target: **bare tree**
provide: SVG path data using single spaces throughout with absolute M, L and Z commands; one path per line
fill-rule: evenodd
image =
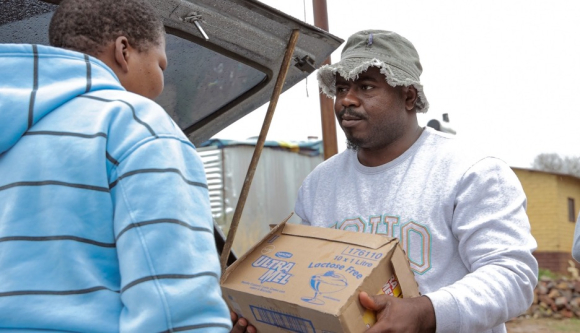
M 566 170 L 568 174 L 578 177 L 580 177 L 580 157 L 565 157 L 564 162 L 565 167 L 566 165 Z
M 532 168 L 539 170 L 551 172 L 555 172 L 564 174 L 568 174 L 573 176 L 580 177 L 580 157 L 563 157 L 558 154 L 554 153 L 544 153 L 536 156 L 532 164 Z
M 559 155 L 555 153 L 543 153 L 536 156 L 532 164 L 532 168 L 539 170 L 553 172 L 564 173 L 564 162 L 563 158 Z

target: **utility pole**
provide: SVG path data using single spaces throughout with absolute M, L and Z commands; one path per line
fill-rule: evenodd
M 323 94 L 319 94 L 320 101 L 322 132 L 323 140 L 324 158 L 325 160 L 338 153 L 337 142 L 336 127 L 334 111 L 333 100 L 327 97 Z M 326 0 L 313 0 L 313 6 L 314 22 L 315 26 L 329 32 L 327 8 Z M 322 65 L 331 64 L 330 55 L 323 63 Z

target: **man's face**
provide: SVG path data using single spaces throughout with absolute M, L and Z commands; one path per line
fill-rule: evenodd
M 336 81 L 335 114 L 349 142 L 349 148 L 375 149 L 387 146 L 401 137 L 405 130 L 407 114 L 405 106 L 405 99 L 400 87 L 394 88 L 387 83 L 384 75 L 380 73 L 379 68 L 369 66 L 369 69 L 359 75 L 358 79 L 349 81 L 337 74 Z
M 159 96 L 163 90 L 164 84 L 164 79 L 163 72 L 167 66 L 167 58 L 165 50 L 165 37 L 161 35 L 161 39 L 158 45 L 150 45 L 146 51 L 140 52 L 134 52 L 130 61 L 129 71 L 127 77 L 122 84 L 127 90 L 149 98 L 153 99 Z

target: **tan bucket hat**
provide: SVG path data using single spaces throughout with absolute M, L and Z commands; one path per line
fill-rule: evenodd
M 396 33 L 382 30 L 365 30 L 356 33 L 349 37 L 341 55 L 341 62 L 321 67 L 318 71 L 317 78 L 323 93 L 332 98 L 336 95 L 335 77 L 336 73 L 348 80 L 356 79 L 360 73 L 364 72 L 371 66 L 380 68 L 380 72 L 385 75 L 387 83 L 392 86 L 414 86 L 418 93 L 417 106 L 417 112 L 427 112 L 429 105 L 419 79 L 422 69 L 417 51 L 409 41 Z

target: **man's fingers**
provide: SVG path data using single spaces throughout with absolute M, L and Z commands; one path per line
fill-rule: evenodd
M 377 310 L 377 306 L 375 303 L 374 299 L 365 292 L 364 291 L 359 293 L 359 300 L 362 306 L 368 309 L 376 311 Z
M 236 313 L 232 311 L 230 311 L 230 316 L 232 321 L 233 327 L 231 331 L 231 333 L 244 333 L 248 327 L 248 323 L 246 319 L 242 318 L 241 317 L 238 321 L 238 317 Z M 249 333 L 252 330 L 248 330 Z M 255 329 L 254 328 L 254 333 L 255 333 Z
M 256 328 L 250 325 L 247 328 L 246 332 L 249 333 L 257 333 L 257 332 Z
M 376 311 L 381 311 L 386 307 L 388 303 L 393 297 L 388 295 L 379 295 L 371 296 L 364 292 L 359 292 L 359 300 L 361 304 L 365 308 Z
M 231 333 L 242 333 L 246 332 L 247 325 L 247 321 L 243 318 L 241 318 L 235 322 L 232 330 L 231 329 Z
M 236 323 L 237 319 L 237 314 L 235 312 L 231 311 L 230 310 L 230 314 L 232 322 L 232 323 Z
M 232 321 L 233 327 L 231 331 L 231 333 L 257 333 L 257 329 L 253 326 L 249 324 L 247 320 L 244 318 L 240 318 L 238 321 L 238 317 L 236 313 L 232 311 L 230 311 L 230 316 Z

